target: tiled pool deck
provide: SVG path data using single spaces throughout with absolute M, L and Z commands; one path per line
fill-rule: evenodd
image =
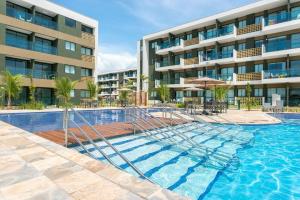
M 170 199 L 171 200 L 188 199 L 144 180 L 139 179 L 127 173 L 117 169 L 109 165 L 104 164 L 91 158 L 42 138 L 33 134 L 0 121 L 0 200 L 66 200 L 70 199 L 91 200 L 108 200 L 112 199 L 129 200 L 141 199 L 160 200 Z

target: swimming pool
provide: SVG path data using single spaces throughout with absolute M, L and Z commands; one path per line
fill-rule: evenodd
M 231 199 L 235 200 L 246 199 L 285 199 L 300 199 L 300 135 L 299 130 L 300 126 L 299 115 L 292 115 L 276 115 L 284 120 L 284 123 L 275 125 L 247 126 L 242 126 L 242 131 L 229 131 L 235 136 L 240 133 L 242 137 L 250 137 L 254 136 L 256 142 L 251 146 L 244 146 L 230 140 L 230 137 L 225 139 L 213 133 L 209 137 L 201 135 L 201 131 L 189 131 L 189 136 L 198 142 L 213 149 L 217 152 L 229 153 L 228 155 L 237 153 L 240 163 L 232 167 L 228 167 L 222 170 L 215 168 L 206 160 L 185 149 L 175 146 L 151 140 L 139 135 L 132 135 L 109 140 L 121 151 L 148 177 L 155 182 L 163 186 L 180 194 L 188 196 L 194 199 L 216 200 Z M 0 115 L 0 119 L 16 126 L 32 132 L 44 130 L 54 130 L 62 128 L 61 120 L 62 116 L 62 112 L 54 112 L 50 113 L 35 113 Z M 104 110 L 100 111 L 88 111 L 80 112 L 93 124 L 105 123 L 124 120 L 124 113 L 120 110 Z M 127 165 L 119 160 L 118 157 L 107 149 L 107 153 L 111 153 L 112 159 L 124 169 L 133 174 L 135 174 Z M 227 129 L 231 125 L 225 125 L 220 127 Z M 75 149 L 84 153 L 81 148 L 77 147 Z M 101 155 L 95 155 L 101 160 Z M 106 150 L 104 144 L 102 149 Z

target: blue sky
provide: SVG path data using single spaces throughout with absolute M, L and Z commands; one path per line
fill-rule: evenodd
M 256 1 L 254 0 L 51 0 L 54 2 L 85 15 L 98 20 L 100 25 L 99 44 L 100 52 L 98 56 L 100 60 L 97 72 L 103 72 L 131 67 L 135 67 L 136 63 L 136 42 L 145 35 L 188 22 L 194 20 L 234 8 Z

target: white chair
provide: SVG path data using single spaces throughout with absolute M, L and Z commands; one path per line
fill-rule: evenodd
M 283 112 L 284 110 L 284 106 L 283 101 L 279 100 L 280 101 L 276 101 L 276 105 L 277 106 L 273 107 L 273 111 L 276 112 Z
M 272 108 L 271 103 L 264 103 L 263 106 L 263 111 L 268 112 L 272 110 Z

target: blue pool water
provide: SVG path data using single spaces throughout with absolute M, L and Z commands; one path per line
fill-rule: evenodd
M 174 191 L 180 194 L 188 196 L 193 199 L 216 200 L 242 200 L 246 199 L 253 200 L 261 199 L 276 200 L 289 200 L 300 199 L 300 114 L 287 114 L 281 115 L 277 114 L 276 117 L 283 119 L 283 123 L 275 125 L 242 126 L 242 130 L 235 130 L 235 127 L 223 125 L 213 125 L 223 129 L 232 128 L 227 136 L 221 136 L 212 130 L 210 135 L 204 134 L 200 130 L 192 130 L 185 134 L 202 145 L 213 150 L 214 154 L 222 153 L 229 156 L 237 154 L 239 160 L 239 164 L 232 167 L 222 168 L 215 168 L 215 158 L 211 157 L 204 159 L 193 151 L 188 150 L 179 146 L 170 145 L 147 138 L 142 135 L 132 135 L 109 140 L 116 146 L 116 148 L 120 151 L 145 174 L 149 178 L 163 187 Z M 58 112 L 52 113 L 41 113 L 0 115 L 0 119 L 19 127 L 32 132 L 37 132 L 43 130 L 52 130 L 61 129 L 62 113 Z M 124 121 L 124 113 L 120 110 L 107 110 L 103 111 L 88 111 L 80 112 L 93 124 L 99 124 L 108 123 L 116 121 Z M 125 163 L 102 142 L 98 142 L 99 146 L 123 169 L 133 174 L 135 174 L 126 163 Z M 254 137 L 255 141 L 251 146 L 242 144 L 232 139 L 233 136 L 240 138 L 249 138 Z M 87 146 L 98 159 L 104 161 L 102 157 L 91 146 Z M 75 147 L 76 150 L 85 153 L 80 147 Z

